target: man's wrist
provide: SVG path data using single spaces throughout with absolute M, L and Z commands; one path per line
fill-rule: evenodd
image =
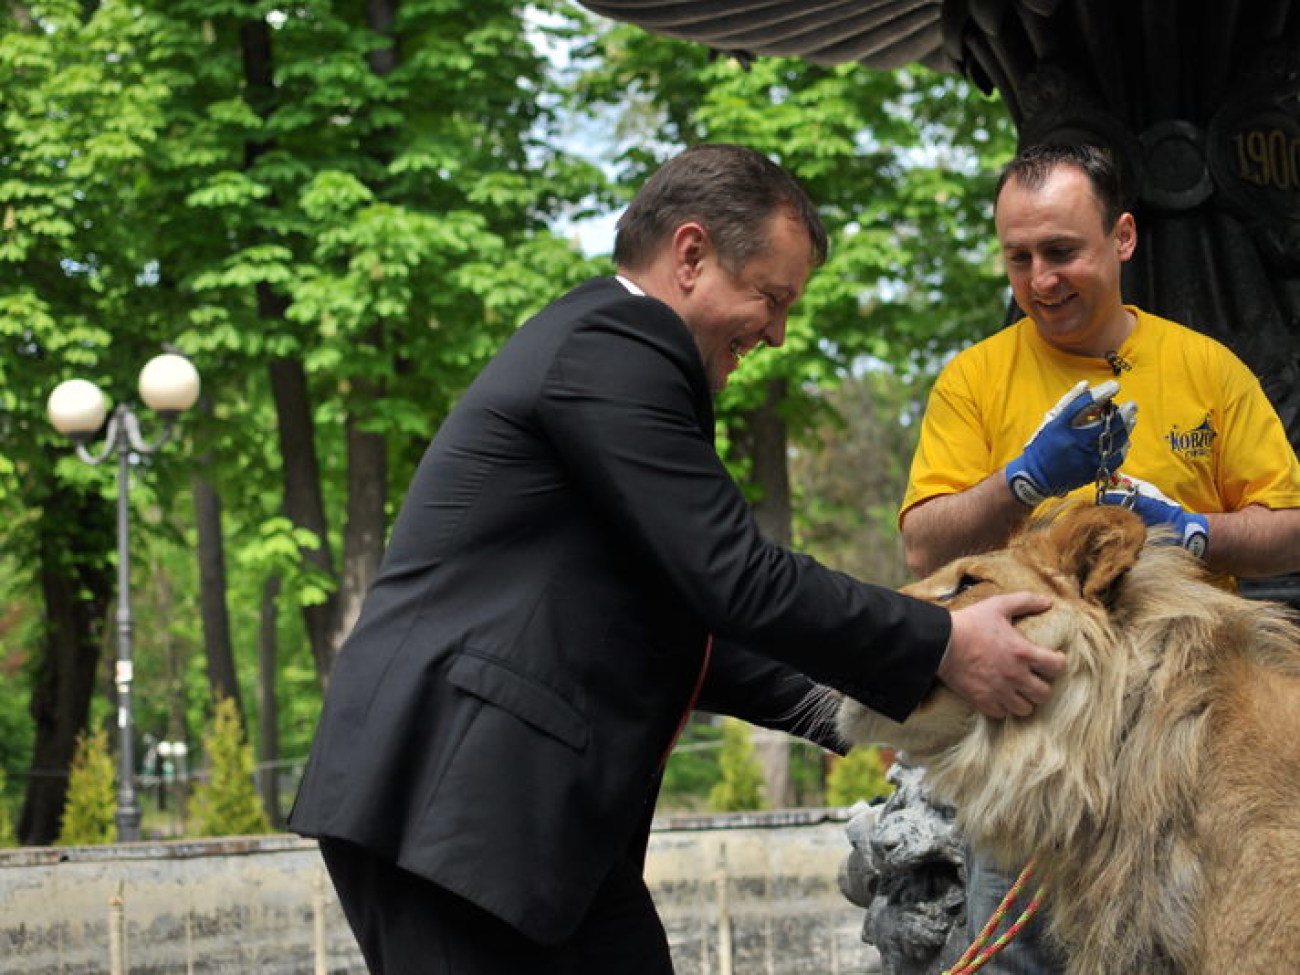
M 1188 512 L 1180 525 L 1182 534 L 1181 545 L 1192 554 L 1203 559 L 1208 549 L 1209 529 L 1208 519 L 1199 514 Z
M 1008 464 L 1005 470 L 1005 476 L 1008 487 L 1012 495 L 1022 504 L 1030 508 L 1036 507 L 1047 500 L 1048 494 L 1035 481 L 1028 473 L 1023 455 Z

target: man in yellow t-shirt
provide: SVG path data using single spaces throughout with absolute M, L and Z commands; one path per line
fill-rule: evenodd
M 923 575 L 963 553 L 1001 547 L 1044 497 L 1075 492 L 1090 498 L 1101 462 L 1144 485 L 1136 510 L 1151 523 L 1204 519 L 1204 558 L 1210 568 L 1237 576 L 1265 576 L 1300 570 L 1300 466 L 1280 421 L 1253 374 L 1225 347 L 1202 334 L 1121 303 L 1120 267 L 1136 250 L 1136 226 L 1131 213 L 1122 212 L 1115 169 L 1100 149 L 1051 146 L 1028 149 L 1009 165 L 999 185 L 996 209 L 997 229 L 1014 297 L 1029 316 L 960 354 L 942 372 L 930 397 L 899 521 L 909 565 Z M 1113 453 L 1102 458 L 1100 421 L 1078 422 L 1112 399 L 1122 404 L 1112 425 Z M 1043 419 L 1053 403 L 1060 407 L 1054 424 Z M 1106 501 L 1118 504 L 1123 492 L 1111 492 Z
M 1091 146 L 1036 146 L 1025 150 L 1006 168 L 998 184 L 995 209 L 997 232 L 1013 295 L 1027 317 L 959 354 L 942 372 L 930 397 L 899 520 L 909 567 L 921 576 L 963 554 L 1001 547 L 1045 498 L 1073 494 L 1093 500 L 1100 476 L 1119 474 L 1138 491 L 1106 490 L 1104 503 L 1127 503 L 1150 524 L 1165 524 L 1214 571 L 1239 576 L 1266 576 L 1300 570 L 1300 463 L 1256 377 L 1227 348 L 1205 336 L 1121 302 L 1120 268 L 1134 254 L 1137 238 L 1133 214 L 1123 212 L 1116 171 L 1104 152 Z M 1033 925 L 984 970 L 1005 975 L 1061 971 Z M 1010 884 L 976 856 L 968 859 L 968 919 L 977 932 Z

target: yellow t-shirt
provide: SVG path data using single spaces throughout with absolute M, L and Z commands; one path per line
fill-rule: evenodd
M 921 501 L 971 488 L 1020 454 L 1050 408 L 1079 380 L 1094 384 L 1115 378 L 1121 387 L 1113 402 L 1137 401 L 1139 411 L 1122 473 L 1150 482 L 1187 509 L 1200 513 L 1235 511 L 1255 502 L 1272 508 L 1300 507 L 1300 464 L 1277 415 L 1253 373 L 1223 345 L 1205 335 L 1129 306 L 1137 318 L 1136 326 L 1118 353 L 1122 362 L 1118 375 L 1106 359 L 1069 355 L 1047 344 L 1027 317 L 957 355 L 941 373 L 930 396 L 900 515 Z M 1069 496 L 1093 500 L 1096 487 L 1087 484 Z

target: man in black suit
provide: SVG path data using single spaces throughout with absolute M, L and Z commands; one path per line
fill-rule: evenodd
M 619 276 L 585 283 L 526 322 L 470 386 L 431 444 L 412 482 L 378 577 L 335 667 L 290 828 L 316 838 L 371 972 L 540 975 L 664 975 L 672 971 L 667 941 L 640 872 L 664 760 L 692 707 L 733 714 L 770 727 L 790 727 L 800 699 L 820 681 L 901 720 L 939 679 L 992 715 L 1024 714 L 1046 699 L 1064 658 L 1020 638 L 1010 620 L 1047 607 L 1043 596 L 1009 595 L 954 613 L 849 578 L 765 541 L 714 448 L 712 397 L 753 347 L 782 344 L 788 312 L 826 252 L 826 234 L 807 196 L 789 176 L 760 154 L 735 146 L 705 145 L 686 150 L 650 178 L 619 221 L 614 254 Z

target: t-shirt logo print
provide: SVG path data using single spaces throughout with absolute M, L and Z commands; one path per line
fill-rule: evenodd
M 1210 455 L 1214 439 L 1218 436 L 1208 412 L 1199 425 L 1194 428 L 1183 431 L 1175 424 L 1166 436 L 1173 451 L 1188 459 L 1204 458 Z

